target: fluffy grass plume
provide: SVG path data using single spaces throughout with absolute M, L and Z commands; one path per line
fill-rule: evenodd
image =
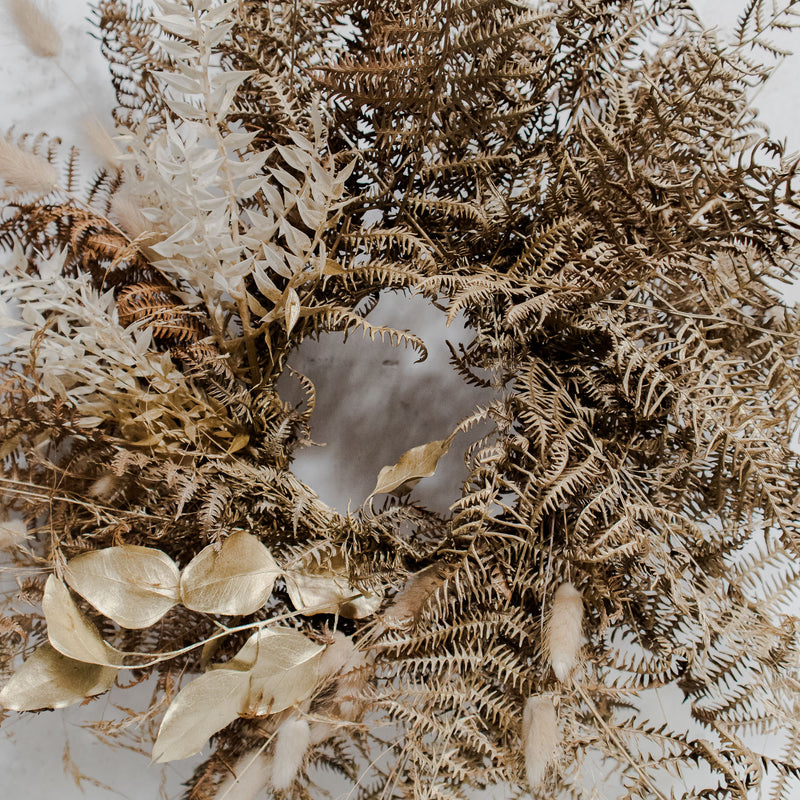
M 134 195 L 127 186 L 123 186 L 114 196 L 110 204 L 110 214 L 112 218 L 127 235 L 134 239 L 151 230 L 153 226 L 144 215 L 137 204 Z
M 274 752 L 271 782 L 274 789 L 279 790 L 284 790 L 289 788 L 297 776 L 302 764 L 311 741 L 311 734 L 308 722 L 302 719 L 290 718 L 283 723 L 278 730 Z
M 437 563 L 409 577 L 404 587 L 395 598 L 384 614 L 384 620 L 389 627 L 406 627 L 412 625 L 421 613 L 431 596 L 436 592 L 443 582 L 445 575 L 444 569 Z
M 92 149 L 96 156 L 101 159 L 107 168 L 113 171 L 120 168 L 120 151 L 109 132 L 96 116 L 91 115 L 84 123 L 84 131 Z
M 545 778 L 548 768 L 555 760 L 560 740 L 556 711 L 552 698 L 548 696 L 537 695 L 529 698 L 525 706 L 523 720 L 523 740 L 525 765 L 528 782 L 531 790 L 536 790 Z
M 52 22 L 43 12 L 39 5 L 32 0 L 6 0 L 6 4 L 15 25 L 22 39 L 26 45 L 35 55 L 46 58 L 57 58 L 61 50 L 62 43 L 61 36 Z
M 272 760 L 261 752 L 256 750 L 245 753 L 234 765 L 229 776 L 220 784 L 215 796 L 215 800 L 254 800 L 264 795 L 265 788 L 270 782 L 272 771 Z
M 340 631 L 335 631 L 332 636 L 332 640 L 320 660 L 319 675 L 327 677 L 331 677 L 341 673 L 346 673 L 364 666 L 365 660 L 364 654 L 356 648 L 351 637 L 346 636 Z
M 59 175 L 54 166 L 44 159 L 15 145 L 6 138 L 0 138 L 0 175 L 9 187 L 19 194 L 27 194 L 40 197 L 49 193 L 57 188 Z
M 560 682 L 564 682 L 568 679 L 577 662 L 581 644 L 583 609 L 583 601 L 580 593 L 572 583 L 567 582 L 560 585 L 555 593 L 547 630 L 547 651 L 553 671 Z

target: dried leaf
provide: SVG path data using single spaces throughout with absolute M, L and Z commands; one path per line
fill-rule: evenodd
M 153 751 L 153 760 L 161 762 L 188 757 L 201 750 L 208 738 L 242 714 L 272 714 L 290 707 L 310 696 L 318 682 L 319 663 L 324 647 L 316 644 L 297 631 L 285 628 L 275 628 L 256 632 L 238 652 L 235 659 L 202 675 L 183 688 L 171 704 L 162 722 Z
M 47 580 L 42 601 L 42 606 L 46 621 L 50 643 L 57 650 L 70 658 L 92 664 L 100 664 L 113 667 L 122 665 L 122 655 L 102 639 L 96 627 L 83 614 L 75 603 L 66 585 L 52 574 Z
M 123 627 L 134 629 L 149 627 L 161 618 L 179 599 L 180 572 L 173 560 L 160 550 L 132 545 L 123 545 L 84 553 L 70 560 L 64 573 L 68 585 L 99 611 Z
M 241 450 L 249 443 L 250 438 L 249 434 L 246 434 L 238 434 L 234 437 L 230 446 L 227 453 L 232 454 Z
M 224 541 L 218 551 L 213 544 L 199 552 L 184 569 L 180 579 L 180 597 L 184 605 L 193 610 L 215 614 L 246 615 L 255 612 L 267 601 L 280 570 L 268 550 L 254 535 L 241 531 L 233 534 Z
M 111 688 L 117 675 L 115 668 L 77 661 L 62 654 L 46 642 L 34 652 L 19 668 L 0 692 L 0 706 L 9 710 L 24 711 L 48 708 L 62 708 L 82 701 L 88 697 L 100 694 Z
M 301 310 L 301 305 L 298 294 L 293 288 L 288 288 L 286 296 L 284 306 L 286 333 L 287 337 L 290 334 L 299 318 Z
M 362 593 L 350 585 L 344 560 L 341 556 L 335 556 L 327 566 L 318 565 L 307 569 L 287 571 L 284 575 L 288 593 L 294 608 L 306 615 L 325 613 L 337 613 L 341 616 L 352 619 L 360 619 L 376 612 L 382 601 L 383 594 Z
M 319 681 L 319 662 L 325 647 L 315 643 L 299 632 L 288 628 L 277 627 L 259 631 L 251 636 L 232 661 L 226 666 L 244 671 L 250 676 L 250 691 L 247 704 L 250 711 L 259 715 L 276 713 L 292 706 L 310 696 Z
M 346 273 L 346 270 L 335 260 L 328 258 L 324 261 L 322 269 L 322 275 L 341 275 Z
M 164 762 L 188 757 L 200 751 L 211 736 L 229 724 L 245 711 L 250 689 L 249 673 L 237 670 L 218 669 L 208 672 L 195 679 L 181 690 L 170 705 L 164 717 L 153 750 L 152 757 L 155 762 Z
M 384 467 L 380 470 L 375 488 L 371 495 L 390 493 L 398 496 L 402 496 L 410 492 L 422 478 L 434 475 L 439 459 L 448 452 L 451 444 L 451 439 L 435 441 L 415 447 L 404 453 L 398 462 L 394 465 Z

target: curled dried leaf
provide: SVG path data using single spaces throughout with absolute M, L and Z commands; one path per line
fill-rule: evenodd
M 62 654 L 46 642 L 34 652 L 19 668 L 0 692 L 0 706 L 9 710 L 24 711 L 48 708 L 61 708 L 81 702 L 87 698 L 104 692 L 111 688 L 117 675 L 115 668 L 77 661 Z
M 323 613 L 337 613 L 341 616 L 352 619 L 360 619 L 376 612 L 382 601 L 383 593 L 363 592 L 350 585 L 344 560 L 341 556 L 336 556 L 326 565 L 315 565 L 305 569 L 287 571 L 284 576 L 289 597 L 295 609 L 308 616 Z
M 315 643 L 299 632 L 288 628 L 276 627 L 261 630 L 251 636 L 232 661 L 226 666 L 247 672 L 250 677 L 250 691 L 247 703 L 251 713 L 262 714 L 276 713 L 292 706 L 310 696 L 319 681 L 319 666 L 324 647 Z
M 389 493 L 399 497 L 409 493 L 422 478 L 433 476 L 439 461 L 450 449 L 451 439 L 433 441 L 413 448 L 403 454 L 396 464 L 383 467 L 378 474 L 377 483 L 372 495 Z
M 151 626 L 178 602 L 180 573 L 174 561 L 160 550 L 132 545 L 123 545 L 84 553 L 70 560 L 66 566 L 65 577 L 69 586 L 103 614 L 125 628 L 137 629 Z
M 90 664 L 98 664 L 113 667 L 122 666 L 122 654 L 103 640 L 94 624 L 86 618 L 74 601 L 66 585 L 52 574 L 45 584 L 42 606 L 47 624 L 48 636 L 51 644 L 56 650 L 70 658 Z
M 219 548 L 210 545 L 197 554 L 184 569 L 180 579 L 180 598 L 184 605 L 193 610 L 216 614 L 243 615 L 254 613 L 267 601 L 280 571 L 269 551 L 256 537 L 240 530 L 227 538 Z

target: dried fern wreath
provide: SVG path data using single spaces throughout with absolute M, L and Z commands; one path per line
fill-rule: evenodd
M 800 324 L 775 287 L 797 277 L 796 159 L 764 135 L 746 101 L 747 88 L 765 78 L 769 28 L 791 24 L 798 2 L 777 13 L 752 0 L 731 47 L 706 34 L 681 0 L 593 0 L 519 4 L 498 0 L 288 0 L 284 2 L 158 1 L 157 16 L 114 0 L 100 0 L 96 23 L 118 98 L 115 139 L 96 135 L 108 165 L 85 192 L 76 183 L 75 159 L 45 137 L 0 140 L 0 172 L 6 184 L 0 235 L 6 254 L 2 279 L 2 535 L 20 579 L 6 598 L 0 629 L 3 716 L 82 702 L 122 683 L 158 676 L 152 704 L 133 717 L 160 762 L 214 748 L 188 785 L 187 798 L 243 800 L 273 791 L 300 799 L 324 794 L 324 768 L 345 776 L 353 798 L 466 798 L 493 787 L 510 797 L 743 798 L 769 786 L 771 799 L 796 797 L 800 751 L 797 620 L 791 613 L 800 571 L 797 457 L 788 447 L 797 422 Z M 466 381 L 492 389 L 492 399 L 440 441 L 420 444 L 382 471 L 366 506 L 344 515 L 329 508 L 291 470 L 293 452 L 312 434 L 314 386 L 301 376 L 308 402 L 296 407 L 279 398 L 275 384 L 300 341 L 327 331 L 358 331 L 426 352 L 414 333 L 372 326 L 361 311 L 389 291 L 414 291 L 467 322 L 474 339 L 451 359 Z M 470 475 L 447 517 L 415 503 L 413 486 L 432 473 L 455 435 L 480 423 L 491 430 L 464 454 Z M 13 0 L 20 30 L 42 57 L 58 57 L 59 36 L 28 0 Z M 685 701 L 685 721 L 643 713 L 651 689 Z

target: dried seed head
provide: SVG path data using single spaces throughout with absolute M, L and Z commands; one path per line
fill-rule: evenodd
M 529 698 L 525 706 L 523 718 L 522 733 L 526 771 L 530 789 L 534 791 L 540 786 L 550 765 L 555 762 L 560 742 L 560 732 L 558 726 L 556 710 L 551 696 L 536 695 Z
M 581 645 L 583 607 L 582 594 L 569 582 L 560 585 L 555 594 L 548 624 L 546 643 L 546 648 L 552 668 L 559 681 L 566 681 L 577 663 Z
M 285 790 L 293 783 L 302 765 L 311 742 L 311 732 L 307 720 L 291 717 L 280 726 L 277 732 L 273 758 L 271 781 L 273 788 L 277 790 Z
M 6 5 L 9 10 L 15 25 L 22 39 L 26 45 L 35 55 L 46 58 L 57 58 L 61 49 L 61 38 L 53 23 L 34 0 L 6 0 Z
M 390 628 L 402 628 L 412 626 L 431 597 L 443 583 L 446 575 L 445 567 L 441 564 L 434 564 L 411 576 L 404 587 L 384 613 L 385 624 Z
M 124 187 L 114 195 L 110 205 L 110 213 L 112 218 L 131 239 L 135 239 L 152 230 L 152 225 L 142 213 L 132 194 L 127 188 Z
M 120 479 L 112 473 L 106 473 L 95 480 L 88 489 L 87 494 L 89 497 L 96 498 L 102 501 L 109 501 L 116 493 L 120 483 Z
M 320 658 L 319 667 L 319 674 L 321 679 L 332 677 L 341 674 L 345 674 L 355 670 L 361 669 L 367 665 L 367 658 L 364 652 L 357 649 L 352 638 L 347 636 L 340 631 L 336 631 L 332 634 L 330 642 Z
M 84 122 L 84 130 L 93 151 L 104 163 L 109 170 L 118 170 L 120 167 L 120 151 L 111 136 L 101 122 L 96 117 L 92 116 Z
M 14 192 L 11 194 L 29 194 L 40 197 L 49 193 L 58 187 L 58 171 L 46 160 L 13 144 L 6 138 L 0 138 L 0 176 Z
M 331 721 L 313 721 L 310 726 L 310 744 L 317 744 L 327 739 L 343 726 L 361 720 L 367 704 L 366 690 L 371 676 L 374 670 L 374 659 L 368 654 L 355 647 L 352 639 L 337 631 L 332 634 L 330 642 L 319 662 L 319 675 L 321 680 L 329 682 L 330 690 L 323 701 L 315 709 L 316 714 Z
M 232 768 L 232 772 L 218 788 L 215 795 L 215 800 L 255 800 L 265 795 L 264 789 L 270 784 L 272 770 L 272 760 L 257 750 L 253 750 L 240 757 Z

